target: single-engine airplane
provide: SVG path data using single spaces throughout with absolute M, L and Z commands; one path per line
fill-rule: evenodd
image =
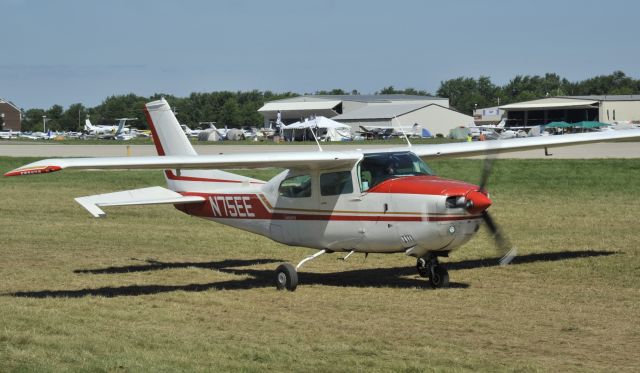
M 127 127 L 125 127 L 127 121 L 138 119 L 136 118 L 118 118 L 118 125 L 98 125 L 94 126 L 87 117 L 85 121 L 84 131 L 88 134 L 103 139 L 108 139 L 129 140 L 133 137 L 130 134 L 130 129 Z
M 295 266 L 285 262 L 276 269 L 275 284 L 278 289 L 296 290 L 298 280 L 297 272 L 304 263 L 325 253 L 344 252 L 347 257 L 353 253 L 404 253 L 417 259 L 417 271 L 434 287 L 446 287 L 449 280 L 447 270 L 437 260 L 470 240 L 483 221 L 493 234 L 499 247 L 504 246 L 505 240 L 487 210 L 492 202 L 485 187 L 487 176 L 486 171 L 478 185 L 436 177 L 424 160 L 447 157 L 484 155 L 533 149 L 610 141 L 640 140 L 640 130 L 626 130 L 481 142 L 407 146 L 389 149 L 334 151 L 197 155 L 167 102 L 163 99 L 145 104 L 144 110 L 159 156 L 145 157 L 70 158 L 41 160 L 8 172 L 5 176 L 40 174 L 67 169 L 163 169 L 168 189 L 159 186 L 76 198 L 94 217 L 106 216 L 101 207 L 132 205 L 172 204 L 182 212 L 262 235 L 281 243 L 317 249 L 317 253 L 302 260 Z M 223 171 L 227 169 L 276 167 L 286 169 L 267 182 Z

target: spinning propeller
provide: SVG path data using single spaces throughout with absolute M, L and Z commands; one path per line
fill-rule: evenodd
M 486 208 L 482 210 L 482 219 L 493 236 L 497 250 L 502 257 L 500 260 L 500 265 L 506 265 L 510 263 L 517 254 L 517 249 L 511 245 L 507 237 L 503 233 L 489 213 Z M 478 191 L 472 193 L 486 193 L 485 187 L 491 174 L 494 160 L 493 158 L 486 158 L 483 165 L 483 169 L 480 180 Z

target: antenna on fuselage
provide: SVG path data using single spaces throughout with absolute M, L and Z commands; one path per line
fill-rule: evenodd
M 319 148 L 319 151 L 322 152 L 323 152 L 323 150 L 313 129 L 310 126 L 310 130 Z M 315 126 L 316 132 L 318 128 L 318 126 L 317 117 L 314 116 Z
M 408 147 L 411 148 L 412 146 L 412 145 L 409 140 L 409 139 L 404 130 L 399 119 L 395 116 L 394 115 L 394 119 L 396 119 L 398 121 L 399 127 L 400 128 L 402 133 L 408 144 Z

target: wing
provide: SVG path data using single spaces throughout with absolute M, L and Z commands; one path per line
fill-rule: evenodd
M 75 200 L 95 217 L 103 217 L 107 214 L 98 207 L 111 206 L 126 206 L 143 205 L 166 204 L 179 204 L 204 203 L 204 197 L 194 196 L 183 196 L 178 193 L 162 187 L 151 187 L 146 188 L 130 190 L 75 198 Z
M 277 167 L 282 168 L 294 168 L 298 167 L 327 169 L 343 167 L 355 164 L 364 156 L 362 151 L 327 151 L 323 152 L 294 152 L 247 154 L 230 154 L 191 156 L 112 157 L 98 158 L 66 158 L 41 160 L 8 172 L 4 176 L 13 176 L 48 173 L 65 169 L 220 169 Z M 494 154 L 544 148 L 568 146 L 601 142 L 634 141 L 640 140 L 640 129 L 551 136 L 477 142 L 467 142 L 432 145 L 414 145 L 410 150 L 424 159 L 450 157 L 464 157 L 488 154 Z M 371 149 L 366 152 L 407 151 L 407 147 L 401 148 Z
M 555 147 L 560 147 L 593 143 L 604 142 L 636 141 L 640 140 L 640 129 L 626 130 L 572 134 L 553 136 L 544 136 L 499 140 L 472 142 L 465 142 L 431 145 L 415 145 L 410 148 L 412 152 L 424 159 L 444 158 L 453 157 L 464 157 L 512 152 Z
M 223 169 L 246 168 L 266 168 L 270 167 L 287 168 L 294 168 L 298 167 L 330 169 L 354 164 L 362 158 L 362 152 L 358 151 L 345 152 L 291 152 L 248 154 L 231 154 L 188 156 L 164 156 L 128 157 L 74 158 L 46 159 L 32 163 L 6 173 L 5 176 L 15 176 L 55 172 L 64 169 Z

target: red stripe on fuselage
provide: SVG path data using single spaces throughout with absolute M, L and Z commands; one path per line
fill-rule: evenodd
M 158 155 L 162 156 L 166 155 L 164 151 L 154 124 L 150 114 L 146 106 L 144 108 L 144 112 L 152 134 L 152 139 L 156 148 Z
M 205 198 L 205 202 L 201 204 L 187 204 L 175 205 L 177 209 L 191 215 L 206 218 L 243 219 L 293 220 L 312 221 L 371 221 L 394 222 L 418 222 L 422 221 L 437 222 L 469 220 L 478 219 L 481 215 L 435 215 L 393 216 L 391 212 L 377 214 L 370 212 L 362 212 L 367 215 L 349 214 L 341 214 L 330 211 L 313 210 L 303 213 L 298 212 L 294 213 L 270 211 L 257 194 L 239 194 L 235 195 L 225 194 L 209 194 L 184 192 L 184 196 L 200 196 Z

